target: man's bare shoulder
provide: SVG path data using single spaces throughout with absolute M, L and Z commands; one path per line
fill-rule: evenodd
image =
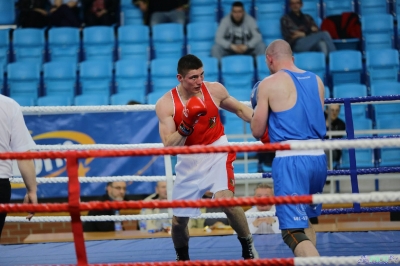
M 210 82 L 204 81 L 205 86 L 211 91 L 209 92 L 213 91 L 224 90 L 225 88 L 221 83 L 217 82 Z
M 172 114 L 173 114 L 173 104 L 171 94 L 168 90 L 168 92 L 163 95 L 163 96 L 159 98 L 155 105 L 157 116 L 168 116 Z

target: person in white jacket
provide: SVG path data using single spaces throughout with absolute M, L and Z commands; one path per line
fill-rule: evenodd
M 269 217 L 247 218 L 250 231 L 253 234 L 263 234 L 282 233 L 279 229 L 279 222 L 277 216 Z M 261 197 L 270 197 L 274 196 L 273 189 L 269 184 L 261 183 L 256 186 L 255 191 L 254 197 L 258 198 Z M 246 213 L 257 212 L 265 212 L 263 211 L 275 213 L 275 205 L 257 205 L 246 211 Z

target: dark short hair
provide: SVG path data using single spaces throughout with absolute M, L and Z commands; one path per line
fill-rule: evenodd
M 232 3 L 232 8 L 235 7 L 240 7 L 244 9 L 244 6 L 242 2 L 240 1 L 236 1 Z
M 180 59 L 178 62 L 177 71 L 180 75 L 184 76 L 191 70 L 195 70 L 200 68 L 203 67 L 203 63 L 202 62 L 199 58 L 194 55 L 190 54 L 188 54 L 184 56 L 180 58 Z
M 254 190 L 258 189 L 259 188 L 267 189 L 268 188 L 272 190 L 273 190 L 273 187 L 265 183 L 261 183 L 257 184 L 257 185 Z

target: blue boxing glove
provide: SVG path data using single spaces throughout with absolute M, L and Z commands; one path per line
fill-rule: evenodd
M 253 87 L 251 94 L 251 95 L 250 99 L 252 107 L 254 110 L 257 104 L 257 99 L 258 89 L 258 85 L 259 85 L 261 81 L 258 81 Z

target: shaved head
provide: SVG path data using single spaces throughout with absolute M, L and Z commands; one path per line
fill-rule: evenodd
M 266 55 L 273 57 L 277 59 L 282 59 L 286 58 L 291 59 L 292 55 L 292 51 L 290 46 L 289 43 L 284 40 L 278 39 L 269 44 L 269 45 L 266 50 Z

